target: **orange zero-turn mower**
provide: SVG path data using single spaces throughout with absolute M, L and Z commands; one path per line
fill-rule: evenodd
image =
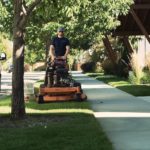
M 37 97 L 38 104 L 39 103 L 51 102 L 66 101 L 83 101 L 87 99 L 87 97 L 83 92 L 81 88 L 81 84 L 75 81 L 69 73 L 66 60 L 63 59 L 58 57 L 52 62 L 48 60 L 44 84 L 40 85 L 39 94 Z

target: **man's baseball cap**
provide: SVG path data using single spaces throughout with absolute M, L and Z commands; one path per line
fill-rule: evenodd
M 64 32 L 66 30 L 62 27 L 59 27 L 57 30 L 57 32 Z

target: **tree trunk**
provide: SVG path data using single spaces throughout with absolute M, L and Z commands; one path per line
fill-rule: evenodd
M 27 21 L 33 10 L 41 1 L 42 0 L 34 0 L 27 8 L 25 0 L 13 0 L 14 13 L 13 30 L 13 65 L 12 84 L 12 104 L 11 115 L 13 119 L 19 119 L 24 117 L 25 116 L 25 112 L 24 93 L 24 52 L 25 44 L 24 37 L 26 25 Z
M 13 36 L 13 66 L 12 83 L 12 107 L 11 114 L 13 119 L 17 119 L 22 118 L 25 116 L 25 111 L 24 94 L 24 43 L 25 45 L 24 38 L 24 24 L 20 24 L 20 23 L 22 20 L 21 12 L 22 8 L 22 4 L 21 0 L 14 0 L 14 19 Z

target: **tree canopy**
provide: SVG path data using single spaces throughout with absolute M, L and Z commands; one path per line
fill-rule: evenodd
M 89 48 L 92 44 L 94 42 L 98 39 L 104 34 L 110 31 L 115 28 L 119 25 L 119 21 L 117 19 L 120 14 L 127 14 L 130 7 L 134 0 L 81 0 L 83 1 L 77 0 L 78 1 L 72 0 L 65 0 L 61 1 L 55 0 L 50 1 L 48 0 L 41 0 L 41 2 L 34 10 L 27 25 L 26 34 L 26 44 L 30 50 L 34 49 L 40 50 L 45 48 L 45 42 L 47 38 L 51 39 L 51 37 L 55 35 L 56 30 L 58 26 L 64 26 L 66 29 L 66 36 L 69 37 L 73 48 L 78 48 L 85 49 Z M 13 20 L 12 22 L 13 12 L 12 1 L 6 0 L 1 0 L 0 5 L 1 12 L 0 16 L 0 20 L 1 24 L 0 29 L 1 32 L 10 32 L 11 35 L 12 33 Z M 34 0 L 23 0 L 26 4 L 25 7 L 28 7 Z

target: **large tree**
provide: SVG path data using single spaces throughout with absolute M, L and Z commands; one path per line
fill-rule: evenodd
M 13 0 L 14 15 L 13 24 L 13 66 L 12 85 L 12 108 L 11 113 L 13 118 L 19 118 L 24 117 L 25 114 L 24 93 L 24 53 L 25 43 L 24 36 L 27 23 L 28 19 L 29 21 L 29 16 L 30 16 L 33 10 L 41 1 L 42 0 L 36 0 L 28 5 L 28 7 L 25 0 Z

